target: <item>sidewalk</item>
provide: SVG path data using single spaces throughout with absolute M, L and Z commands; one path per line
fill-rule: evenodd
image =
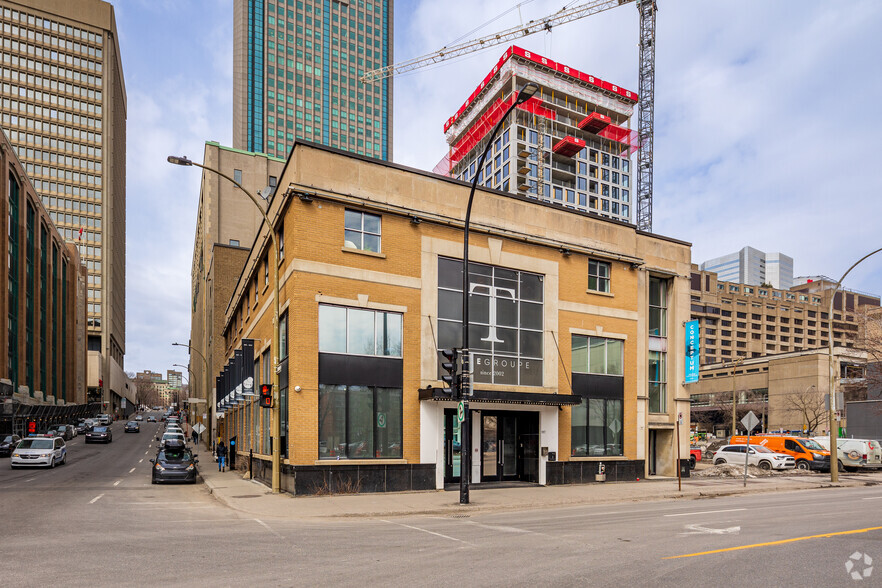
M 433 491 L 297 497 L 284 493 L 274 495 L 268 487 L 256 481 L 249 480 L 239 472 L 218 472 L 212 461 L 199 470 L 205 485 L 216 499 L 228 507 L 257 517 L 295 519 L 314 519 L 346 517 L 388 517 L 422 515 L 442 515 L 546 508 L 611 503 L 620 503 L 680 499 L 693 499 L 740 494 L 798 490 L 831 487 L 830 478 L 822 475 L 761 478 L 749 479 L 745 489 L 741 479 L 688 478 L 683 480 L 681 492 L 676 479 L 654 479 L 629 482 L 513 488 L 483 488 L 470 490 L 470 505 L 459 505 L 457 491 Z M 855 487 L 873 483 L 882 483 L 882 474 L 863 474 L 858 477 L 842 477 L 836 487 Z

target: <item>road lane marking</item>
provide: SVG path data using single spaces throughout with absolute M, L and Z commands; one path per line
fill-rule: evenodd
M 121 482 L 123 480 L 116 480 L 118 481 L 114 482 L 113 486 L 118 486 Z
M 863 500 L 871 500 L 882 499 L 882 496 L 876 496 L 872 497 L 864 497 Z
M 37 478 L 32 478 L 25 480 L 25 482 L 29 482 L 34 480 Z
M 745 508 L 733 508 L 735 509 L 730 509 L 710 511 L 705 511 L 684 513 L 668 514 L 662 516 L 669 517 L 689 516 L 696 515 L 711 514 L 729 512 L 741 511 L 748 510 Z
M 134 467 L 128 472 L 131 473 L 133 472 L 137 469 Z M 141 461 L 143 461 L 142 459 Z
M 467 520 L 469 521 L 464 521 L 466 524 L 479 527 L 501 532 L 510 533 L 525 533 L 523 534 L 534 533 L 529 530 L 508 526 L 491 525 L 479 523 L 475 521 Z
M 380 521 L 390 524 L 400 526 L 411 529 L 419 531 L 439 537 L 453 541 L 459 542 L 467 545 L 474 546 L 474 544 L 459 539 L 418 527 L 396 522 L 385 520 Z
M 689 532 L 683 532 L 678 535 L 712 534 L 720 535 L 740 533 L 741 527 L 739 526 L 731 527 L 723 529 L 718 529 L 702 526 L 698 524 L 685 525 Z
M 859 529 L 822 534 L 786 539 L 777 541 L 753 544 L 695 553 L 666 557 L 661 559 L 675 559 L 693 557 L 704 555 L 728 552 L 763 547 L 781 545 L 806 540 L 865 533 L 877 530 L 882 530 L 882 527 L 871 527 L 869 528 Z
M 142 463 L 143 462 L 143 458 L 142 457 L 139 461 L 139 463 Z
M 103 494 L 101 494 L 94 498 L 90 501 L 90 504 L 94 504 L 96 502 L 105 495 Z
M 284 537 L 280 534 L 274 530 L 265 523 L 259 519 L 255 518 L 253 520 L 278 537 L 278 538 L 283 539 Z

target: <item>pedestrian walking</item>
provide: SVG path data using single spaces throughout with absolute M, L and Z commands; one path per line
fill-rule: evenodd
M 223 442 L 224 441 L 219 441 L 216 448 L 216 455 L 218 459 L 218 467 L 221 472 L 225 471 L 225 466 L 227 453 L 227 449 Z
M 193 428 L 192 431 L 192 439 L 194 444 L 198 444 L 198 434 L 195 428 Z

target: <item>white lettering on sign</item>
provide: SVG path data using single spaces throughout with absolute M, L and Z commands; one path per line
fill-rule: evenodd
M 546 58 L 543 57 L 541 60 L 541 62 L 543 65 L 547 65 L 548 62 Z
M 570 72 L 570 68 L 568 66 L 564 66 L 563 70 L 565 71 L 563 72 L 569 74 Z
M 531 58 L 531 53 L 527 51 L 524 55 L 526 56 L 524 57 Z
M 469 294 L 473 294 L 480 289 L 484 289 L 490 294 L 489 324 L 490 322 L 488 337 L 480 340 L 486 342 L 503 343 L 503 340 L 499 339 L 496 332 L 497 322 L 496 324 L 497 315 L 496 300 L 499 294 L 505 293 L 509 295 L 508 299 L 515 300 L 515 292 L 513 289 L 503 288 L 474 283 L 470 285 Z

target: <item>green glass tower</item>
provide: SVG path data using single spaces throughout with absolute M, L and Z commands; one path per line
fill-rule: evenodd
M 359 80 L 363 72 L 392 64 L 393 0 L 234 0 L 234 90 L 233 143 L 236 148 L 285 158 L 297 138 L 389 161 L 392 151 L 392 82 L 390 78 L 365 85 Z

